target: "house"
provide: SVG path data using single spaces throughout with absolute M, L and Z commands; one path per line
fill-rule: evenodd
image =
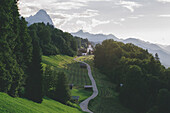
M 86 53 L 82 53 L 82 56 L 86 56 L 88 54 Z
M 86 85 L 85 84 L 84 89 L 90 89 L 91 90 L 93 88 L 92 85 Z
M 92 45 L 89 44 L 87 48 L 87 49 L 80 48 L 78 51 L 78 56 L 85 56 L 89 54 L 89 55 L 93 54 L 93 50 L 94 52 Z
M 86 52 L 88 51 L 86 49 L 80 48 L 78 50 L 78 56 L 84 56 L 88 54 Z
M 88 45 L 87 52 L 90 56 L 93 52 L 94 51 L 91 45 Z
M 78 103 L 79 101 L 79 96 L 72 96 L 71 99 L 71 101 L 75 102 L 73 103 Z

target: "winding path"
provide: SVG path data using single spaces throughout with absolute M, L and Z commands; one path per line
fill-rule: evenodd
M 93 99 L 98 95 L 98 91 L 95 80 L 94 79 L 92 75 L 90 65 L 82 61 L 78 61 L 76 57 L 74 60 L 78 62 L 80 62 L 86 64 L 88 72 L 89 77 L 91 81 L 93 89 L 93 94 L 88 98 L 82 102 L 80 104 L 81 109 L 85 112 L 94 113 L 88 109 L 88 105 L 89 101 Z

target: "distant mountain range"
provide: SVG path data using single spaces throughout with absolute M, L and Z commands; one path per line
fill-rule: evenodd
M 81 38 L 86 38 L 90 41 L 94 42 L 95 44 L 100 43 L 105 40 L 108 39 L 114 39 L 115 41 L 119 41 L 125 43 L 133 43 L 135 45 L 140 47 L 144 49 L 148 49 L 148 51 L 154 55 L 155 55 L 157 52 L 160 58 L 161 63 L 166 67 L 170 67 L 170 45 L 168 46 L 156 44 L 151 43 L 147 42 L 134 38 L 130 38 L 123 40 L 124 39 L 120 39 L 115 36 L 111 34 L 107 35 L 101 34 L 91 34 L 87 32 L 84 32 L 81 30 L 75 33 L 70 33 L 74 36 L 83 37 Z
M 115 41 L 119 41 L 125 43 L 132 43 L 144 49 L 148 49 L 148 51 L 154 55 L 156 54 L 154 53 L 158 53 L 158 54 L 160 58 L 161 63 L 166 67 L 170 67 L 170 45 L 168 46 L 156 44 L 151 43 L 147 42 L 134 38 L 130 38 L 123 40 L 124 39 L 120 39 L 115 36 L 111 34 L 107 35 L 101 34 L 93 34 L 86 32 L 84 32 L 81 30 L 75 33 L 70 33 L 74 36 L 77 36 L 82 38 L 86 38 L 90 41 L 94 42 L 95 44 L 100 43 L 105 40 L 108 39 L 114 39 Z M 46 11 L 41 9 L 42 10 L 40 10 L 33 16 L 29 16 L 31 17 L 26 18 L 26 20 L 28 23 L 28 25 L 32 25 L 31 24 L 44 22 L 46 24 L 48 23 L 54 26 L 54 25 L 51 18 L 50 17 L 47 13 Z
M 45 10 L 42 9 L 40 10 L 33 16 L 31 14 L 31 16 L 26 18 L 27 23 L 28 21 L 28 26 L 35 23 L 39 23 L 44 22 L 46 25 L 48 23 L 54 26 L 52 19 L 50 17 Z
M 85 38 L 86 38 L 90 41 L 97 43 L 101 43 L 103 41 L 107 39 L 113 39 L 117 41 L 121 41 L 123 40 L 119 39 L 113 35 L 111 34 L 107 35 L 101 34 L 91 34 L 87 32 L 83 32 L 83 30 L 81 30 L 75 33 L 70 33 L 74 36 L 80 37 Z

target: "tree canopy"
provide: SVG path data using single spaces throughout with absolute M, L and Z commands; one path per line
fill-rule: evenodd
M 160 95 L 164 95 L 162 91 L 162 93 L 160 93 L 159 89 L 165 88 L 168 92 L 170 89 L 169 85 L 170 77 L 170 73 L 169 69 L 165 69 L 165 67 L 160 63 L 158 54 L 155 54 L 155 58 L 152 54 L 148 53 L 148 51 L 138 47 L 130 43 L 125 44 L 121 42 L 117 42 L 111 39 L 110 40 L 106 40 L 101 43 L 103 44 L 100 44 L 96 45 L 94 53 L 94 61 L 95 67 L 96 67 L 110 79 L 113 83 L 117 84 L 117 88 L 120 94 L 119 96 L 122 103 L 123 104 L 128 107 L 132 109 L 138 113 L 153 112 L 151 111 L 158 112 L 162 107 L 160 106 L 166 103 L 168 107 L 170 104 Z M 163 112 L 167 112 L 166 113 L 170 112 L 169 109 L 165 108 L 167 109 Z M 162 101 L 158 101 L 157 98 L 162 98 Z M 168 93 L 164 91 L 165 92 L 167 97 Z M 120 84 L 124 84 L 121 87 Z

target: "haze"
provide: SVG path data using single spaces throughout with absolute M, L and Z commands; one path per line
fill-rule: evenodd
M 87 32 L 94 33 L 113 34 L 118 37 L 123 39 L 131 37 L 140 39 L 154 43 L 157 43 L 166 45 L 170 45 L 170 0 L 24 0 L 20 0 L 19 4 L 20 14 L 25 17 L 33 15 L 41 9 L 45 9 L 52 19 L 56 27 L 65 31 L 70 32 L 76 32 L 81 29 Z

